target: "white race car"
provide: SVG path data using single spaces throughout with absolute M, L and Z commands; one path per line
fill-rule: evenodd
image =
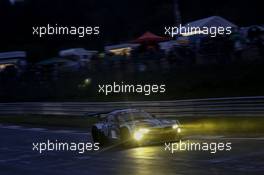
M 102 145 L 111 143 L 116 142 L 127 144 L 140 145 L 145 144 L 151 142 L 172 141 L 179 140 L 181 135 L 181 128 L 180 124 L 177 120 L 173 120 L 159 119 L 152 115 L 144 111 L 135 109 L 126 109 L 122 110 L 115 110 L 111 112 L 107 113 L 96 114 L 100 121 L 92 126 L 92 135 L 94 142 L 98 142 Z

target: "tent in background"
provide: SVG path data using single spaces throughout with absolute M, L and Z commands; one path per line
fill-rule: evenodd
M 135 43 L 141 43 L 139 44 L 144 43 L 151 43 L 155 42 L 155 43 L 164 41 L 168 40 L 168 38 L 162 37 L 154 34 L 150 32 L 147 32 L 145 33 L 141 36 L 132 42 Z
M 212 16 L 210 17 L 204 18 L 199 20 L 193 21 L 186 24 L 185 27 L 189 26 L 190 27 L 221 27 L 219 26 L 224 27 L 230 27 L 235 28 L 238 26 L 229 21 L 219 16 Z
M 185 28 L 195 27 L 199 28 L 198 27 L 202 29 L 204 27 L 210 28 L 211 27 L 222 27 L 227 28 L 225 27 L 237 28 L 238 26 L 231 22 L 219 16 L 213 16 L 209 17 L 194 21 L 190 22 L 183 26 Z M 188 33 L 185 35 L 189 36 L 187 35 L 200 34 L 198 33 Z M 185 33 L 182 28 L 181 34 L 182 33 Z

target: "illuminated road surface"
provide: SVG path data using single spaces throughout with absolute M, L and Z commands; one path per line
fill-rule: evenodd
M 79 154 L 71 152 L 52 152 L 41 154 L 32 151 L 32 142 L 43 141 L 48 139 L 53 140 L 60 140 L 68 142 L 90 142 L 90 136 L 83 132 L 60 131 L 54 130 L 47 130 L 39 128 L 34 128 L 24 129 L 19 127 L 13 126 L 4 127 L 0 126 L 0 175 L 75 175 L 98 174 L 118 174 L 122 175 L 126 174 L 145 175 L 167 174 L 180 175 L 193 175 L 197 174 L 202 175 L 217 175 L 222 174 L 226 175 L 241 174 L 263 174 L 264 170 L 264 138 L 254 139 L 240 138 L 228 139 L 222 138 L 221 141 L 230 141 L 233 143 L 231 152 L 220 152 L 213 155 L 208 152 L 189 152 L 183 151 L 172 154 L 164 150 L 164 146 L 147 146 L 139 148 L 124 149 L 116 148 L 107 149 L 101 152 L 92 152 L 84 154 Z M 209 139 L 208 138 L 204 141 L 220 141 L 213 138 Z M 203 138 L 195 138 L 200 142 Z

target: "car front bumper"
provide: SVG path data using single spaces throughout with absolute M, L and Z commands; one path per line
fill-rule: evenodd
M 167 141 L 171 141 L 180 140 L 181 136 L 181 128 L 172 129 L 171 127 L 169 128 L 168 128 L 148 129 L 150 130 L 146 133 L 142 133 L 142 137 L 139 139 L 135 139 L 134 137 L 134 141 L 140 143 L 157 142 Z

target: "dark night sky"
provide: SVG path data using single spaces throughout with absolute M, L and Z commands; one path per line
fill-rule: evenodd
M 0 36 L 1 39 L 0 50 L 24 49 L 41 54 L 51 55 L 61 48 L 78 46 L 90 48 L 100 48 L 106 43 L 115 43 L 122 41 L 130 40 L 148 30 L 150 30 L 158 34 L 163 33 L 163 26 L 174 22 L 172 0 L 114 0 L 116 1 L 103 0 L 25 0 L 25 2 L 14 6 L 10 6 L 8 0 L 0 0 L 0 17 L 1 21 Z M 256 24 L 263 24 L 264 16 L 261 7 L 263 7 L 260 0 L 206 0 L 179 0 L 183 23 L 189 21 L 214 15 L 219 15 L 231 21 L 240 26 L 246 26 Z M 31 34 L 33 25 L 48 23 L 55 23 L 69 25 L 100 25 L 103 33 L 100 38 L 93 37 L 88 39 L 66 38 L 52 38 L 42 39 L 32 38 Z

